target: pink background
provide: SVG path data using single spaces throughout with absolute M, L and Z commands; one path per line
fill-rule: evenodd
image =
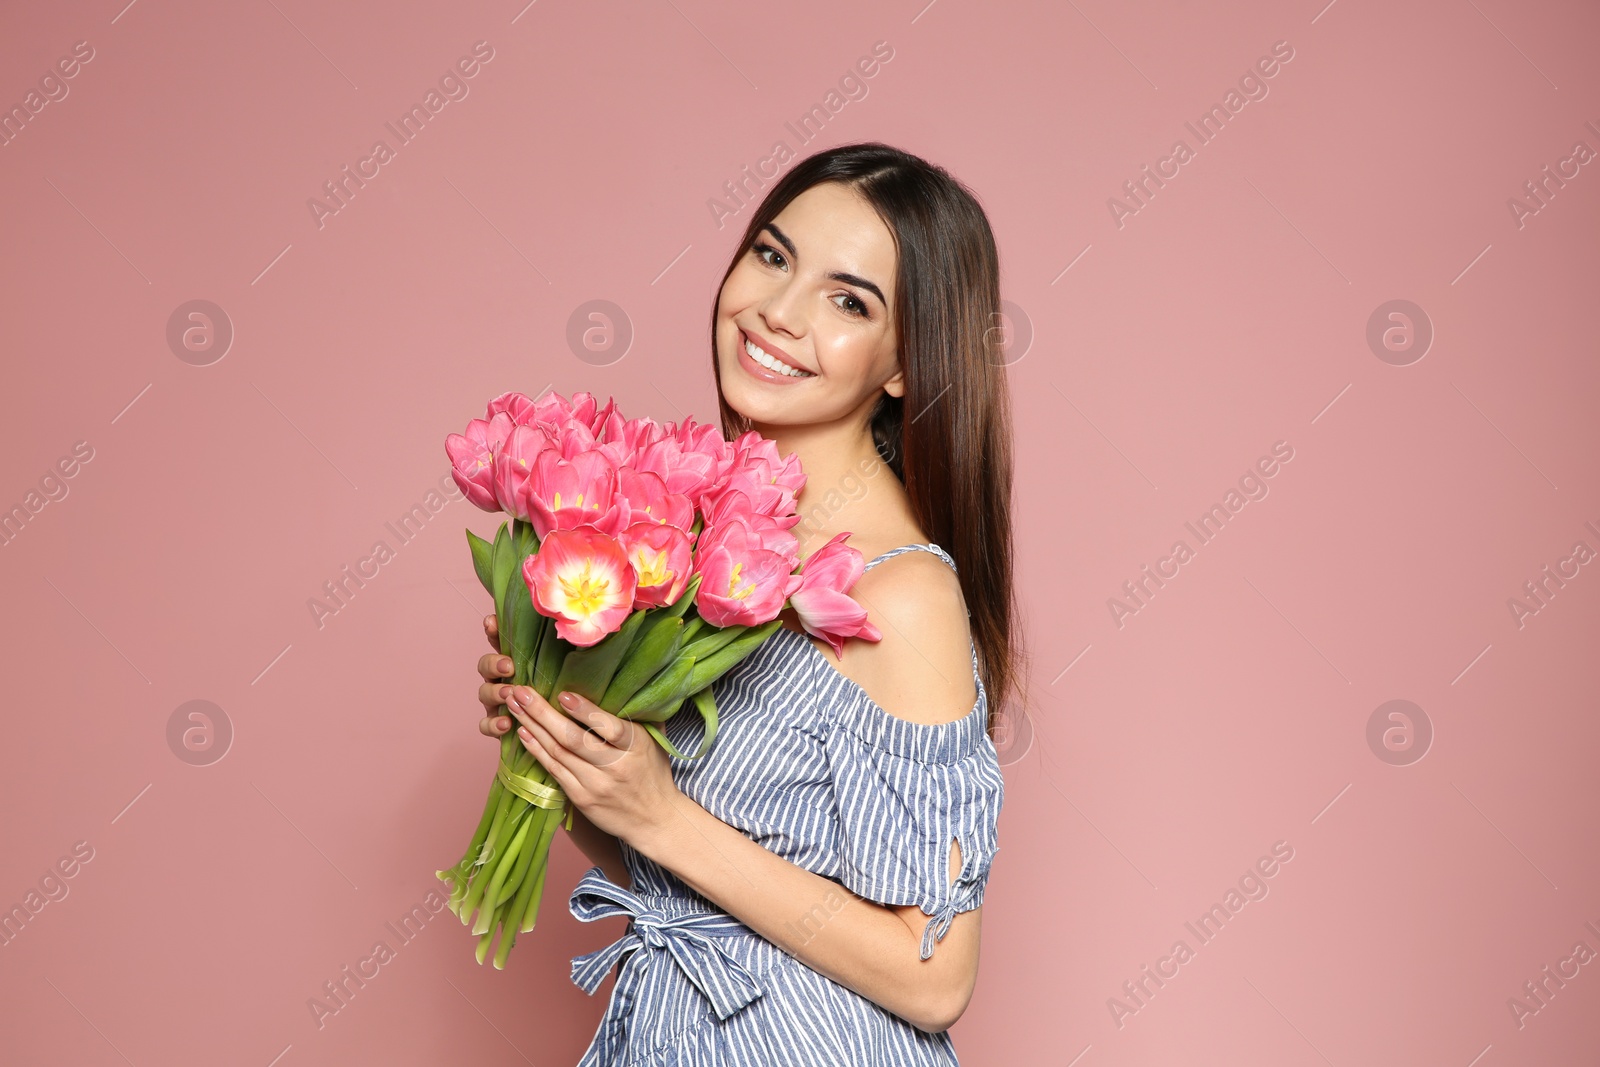
M 1600 962 L 1591 960 L 1519 1025 L 1508 1001 L 1583 944 L 1600 952 L 1594 698 L 1600 567 L 1560 561 L 1600 547 L 1593 330 L 1600 164 L 1589 163 L 1520 227 L 1507 202 L 1582 142 L 1600 150 L 1595 9 L 1580 3 L 1064 5 L 899 2 L 835 7 L 706 3 L 206 4 L 14 6 L 0 41 L 0 103 L 15 104 L 84 39 L 94 55 L 0 152 L 5 342 L 0 508 L 20 504 L 81 440 L 93 456 L 0 552 L 6 694 L 0 906 L 17 905 L 80 840 L 94 855 L 0 954 L 7 1064 L 573 1063 L 589 1040 L 612 981 L 591 1000 L 568 981 L 568 960 L 621 934 L 620 919 L 585 928 L 565 908 L 586 860 L 562 838 L 538 925 L 501 973 L 473 962 L 473 938 L 443 913 L 320 1029 L 306 1004 L 431 890 L 471 833 L 494 764 L 473 691 L 488 599 L 473 579 L 462 528 L 491 532 L 490 517 L 454 500 L 403 545 L 387 529 L 447 472 L 442 442 L 499 391 L 589 390 L 662 420 L 715 414 L 706 331 L 710 301 L 748 208 L 719 229 L 708 202 L 782 140 L 792 153 L 879 138 L 949 167 L 989 209 L 1013 306 L 1018 538 L 1036 707 L 1002 742 L 1008 784 L 976 999 L 953 1033 L 964 1064 L 1566 1064 L 1592 1054 L 1600 1035 Z M 494 58 L 336 214 L 317 222 L 307 204 L 481 40 Z M 213 702 L 233 731 L 223 759 L 195 766 L 168 744 L 168 721 L 189 700 Z M 1188 128 L 1281 40 L 1294 52 L 1213 142 L 1199 146 Z M 1203 547 L 1186 529 L 1281 440 L 1294 457 Z M 596 298 L 617 303 L 634 331 L 628 351 L 577 355 L 566 342 L 569 315 Z M 1186 929 L 1280 841 L 1294 853 L 1209 944 Z M 1373 312 L 1403 298 L 1432 322 L 1432 347 L 1380 359 L 1366 338 Z M 807 145 L 789 127 L 881 40 L 892 56 Z M 236 334 L 227 352 L 168 345 L 168 318 L 197 298 L 219 305 Z M 1419 707 L 1433 734 L 1385 762 L 1366 734 L 1376 708 L 1398 698 Z M 1107 204 L 1182 137 L 1195 156 L 1119 228 Z M 307 602 L 382 539 L 395 556 L 320 628 Z M 1107 602 L 1182 538 L 1195 555 L 1120 626 Z M 1521 624 L 1507 603 L 1547 565 L 1578 573 Z M 1122 990 L 1182 938 L 1194 956 L 1146 1000 Z

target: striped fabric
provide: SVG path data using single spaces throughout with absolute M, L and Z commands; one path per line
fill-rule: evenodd
M 669 757 L 675 781 L 687 796 L 774 853 L 873 902 L 919 906 L 927 917 L 919 952 L 927 960 L 957 913 L 980 907 L 994 856 L 1004 785 L 995 749 L 987 734 L 987 698 L 972 648 L 977 702 L 961 720 L 923 725 L 891 715 L 835 668 L 806 635 L 780 627 L 757 651 L 714 684 L 720 727 L 713 748 L 698 761 Z M 631 892 L 608 880 L 597 865 L 584 875 L 570 898 L 571 911 L 583 922 L 627 914 L 631 918 L 623 938 L 572 961 L 572 980 L 591 995 L 621 959 L 608 1007 L 578 1067 L 915 1067 L 958 1064 L 949 1032 L 929 1034 L 807 966 L 750 929 L 623 842 L 620 847 L 632 881 Z M 840 890 L 791 924 L 797 938 L 813 936 L 848 899 Z M 699 715 L 679 713 L 663 727 L 675 746 L 688 752 L 699 744 Z M 908 550 L 929 550 L 954 567 L 952 558 L 935 543 L 892 549 L 867 564 L 869 568 Z M 949 877 L 952 840 L 959 840 L 963 866 L 952 887 Z

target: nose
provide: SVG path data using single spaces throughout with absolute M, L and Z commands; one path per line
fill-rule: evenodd
M 773 289 L 759 307 L 760 316 L 770 332 L 787 334 L 798 338 L 803 332 L 803 317 L 800 304 L 801 294 L 797 285 L 786 281 Z

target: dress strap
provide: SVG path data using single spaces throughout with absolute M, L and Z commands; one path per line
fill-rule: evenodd
M 952 557 L 939 546 L 933 543 L 913 543 L 889 550 L 865 564 L 865 569 L 870 569 L 878 563 L 908 551 L 919 550 L 932 552 L 945 561 L 952 569 L 956 569 L 956 564 Z

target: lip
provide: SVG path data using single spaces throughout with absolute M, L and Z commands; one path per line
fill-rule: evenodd
M 767 353 L 792 368 L 814 374 L 810 369 L 804 366 L 782 350 L 764 339 L 754 335 L 740 327 L 741 340 L 740 345 L 740 352 L 748 359 L 748 355 L 743 352 L 744 341 L 748 340 Z

